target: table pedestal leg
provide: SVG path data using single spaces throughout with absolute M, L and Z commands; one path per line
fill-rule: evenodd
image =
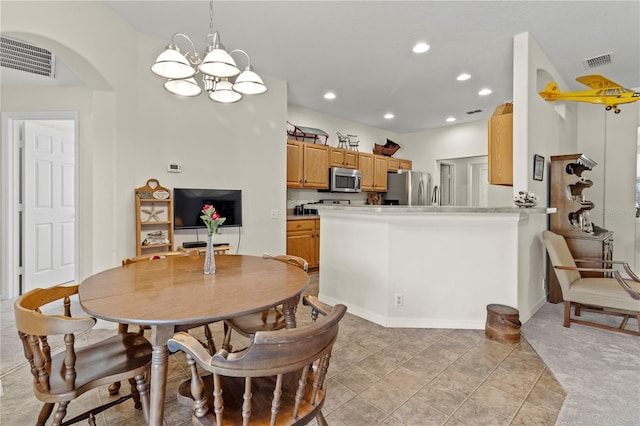
M 166 393 L 166 386 L 168 367 L 168 358 L 169 354 L 167 346 L 167 341 L 173 334 L 174 326 L 152 326 L 151 341 L 153 346 L 152 353 L 150 380 L 150 402 L 149 425 L 154 426 L 162 426 L 164 415 L 164 405 Z
M 296 328 L 296 321 L 295 314 L 300 297 L 297 296 L 283 303 L 283 312 L 285 320 L 286 328 L 291 329 Z

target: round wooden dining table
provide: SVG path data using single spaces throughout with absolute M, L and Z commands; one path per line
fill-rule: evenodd
M 153 346 L 150 385 L 149 425 L 161 425 L 163 421 L 169 353 L 167 347 L 167 340 L 173 336 L 175 327 L 210 323 L 259 311 L 284 303 L 285 315 L 295 327 L 294 307 L 285 303 L 299 296 L 309 284 L 309 276 L 301 269 L 293 265 L 256 256 L 240 255 L 216 255 L 216 274 L 204 275 L 204 256 L 173 256 L 151 261 L 137 262 L 103 271 L 85 279 L 79 287 L 79 298 L 82 308 L 89 314 L 97 318 L 118 323 L 145 325 L 151 326 L 151 342 Z

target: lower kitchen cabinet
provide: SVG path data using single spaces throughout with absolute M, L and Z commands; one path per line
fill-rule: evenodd
M 310 268 L 315 268 L 319 266 L 319 251 L 320 219 L 300 219 L 298 220 L 287 220 L 287 240 L 286 253 L 304 258 L 308 263 Z

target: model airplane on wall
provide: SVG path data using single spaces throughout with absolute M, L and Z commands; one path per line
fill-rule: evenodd
M 616 83 L 600 75 L 588 75 L 575 78 L 577 81 L 591 88 L 590 90 L 571 92 L 560 92 L 556 83 L 554 82 L 548 84 L 543 92 L 538 94 L 548 102 L 559 100 L 563 100 L 585 102 L 605 105 L 607 111 L 613 109 L 616 114 L 620 113 L 619 104 L 632 103 L 640 100 L 640 93 L 627 89 Z

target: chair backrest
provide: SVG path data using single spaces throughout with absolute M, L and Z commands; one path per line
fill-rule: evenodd
M 299 267 L 308 273 L 308 262 L 304 259 L 300 257 L 292 255 L 272 255 L 268 253 L 263 254 L 263 258 L 268 259 L 272 259 L 291 264 Z
M 64 340 L 66 354 L 65 358 L 75 361 L 74 340 L 73 335 L 90 329 L 97 321 L 93 318 L 71 318 L 70 297 L 78 292 L 78 285 L 71 286 L 59 286 L 46 289 L 35 289 L 19 297 L 14 303 L 14 312 L 17 328 L 23 344 L 24 353 L 31 366 L 31 372 L 38 387 L 43 392 L 49 391 L 49 374 L 51 374 L 51 349 L 48 336 L 55 335 L 65 335 Z M 39 310 L 43 306 L 61 299 L 63 300 L 63 315 L 45 315 Z M 75 379 L 75 373 L 73 363 L 69 361 L 68 370 L 64 375 L 71 390 Z
M 208 355 L 205 349 L 191 336 L 185 333 L 178 333 L 167 343 L 172 352 L 183 350 L 187 355 L 187 360 L 214 374 L 213 404 L 216 410 L 218 424 L 223 424 L 222 416 L 224 412 L 224 424 L 242 424 L 242 418 L 230 418 L 236 409 L 226 406 L 235 402 L 235 398 L 229 398 L 229 404 L 225 404 L 225 395 L 239 395 L 242 405 L 242 395 L 253 396 L 250 424 L 254 419 L 266 417 L 273 424 L 296 424 L 304 413 L 315 415 L 323 405 L 325 396 L 324 383 L 332 349 L 337 337 L 339 322 L 346 313 L 346 308 L 343 304 L 324 310 L 327 315 L 315 322 L 298 328 L 269 331 L 258 331 L 247 348 L 239 352 L 231 353 L 221 350 L 213 356 Z M 224 383 L 237 383 L 235 390 L 225 389 Z M 263 384 L 267 378 L 270 385 L 266 388 L 256 384 L 252 389 L 252 382 Z M 258 407 L 266 400 L 268 410 L 262 410 Z M 197 369 L 191 368 L 195 375 L 191 380 L 197 380 Z M 228 378 L 237 378 L 233 382 Z
M 576 264 L 573 257 L 563 236 L 557 234 L 546 230 L 543 233 L 543 240 L 556 275 L 562 290 L 565 295 L 572 283 L 581 278 L 580 272 L 574 270 L 556 269 L 557 266 L 563 266 L 575 268 Z
M 161 259 L 172 256 L 195 256 L 199 255 L 198 249 L 188 249 L 190 250 L 178 251 L 156 252 L 143 255 L 136 256 L 132 258 L 124 258 L 122 261 L 122 266 L 132 263 L 140 261 L 153 260 Z

